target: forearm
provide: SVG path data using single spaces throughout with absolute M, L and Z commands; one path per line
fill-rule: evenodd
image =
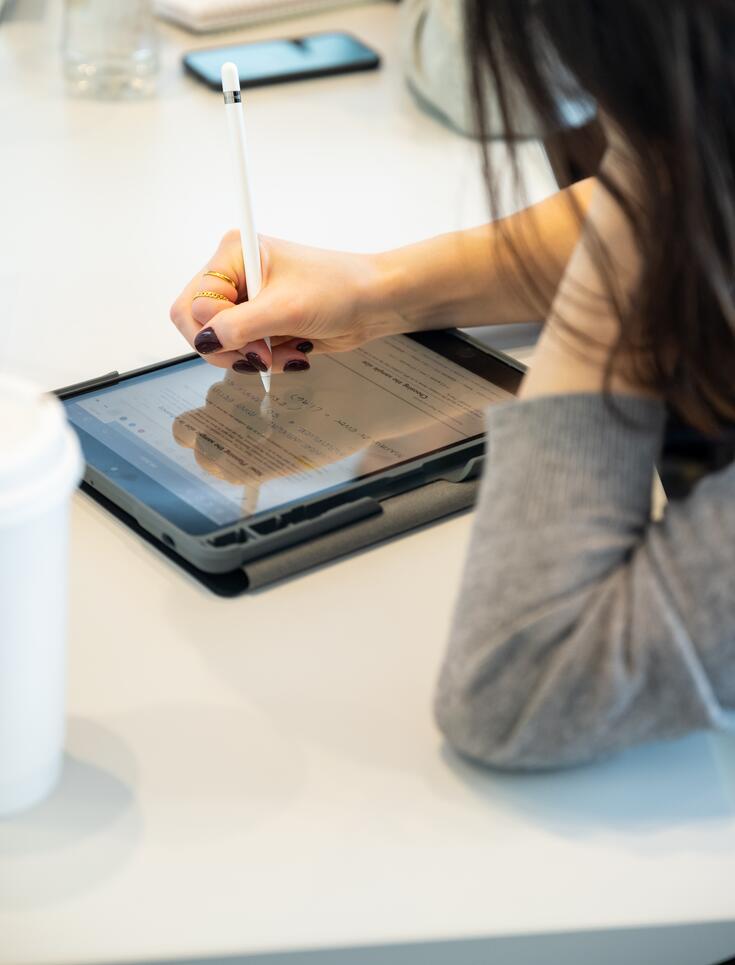
M 465 231 L 443 235 L 409 246 L 380 254 L 376 258 L 380 283 L 370 296 L 391 307 L 393 328 L 398 331 L 413 331 L 452 326 L 466 327 L 521 322 L 544 317 L 548 314 L 554 295 L 580 235 L 581 225 L 594 185 L 594 179 L 590 179 L 503 220 Z M 520 255 L 537 285 L 529 285 L 520 273 L 515 254 Z

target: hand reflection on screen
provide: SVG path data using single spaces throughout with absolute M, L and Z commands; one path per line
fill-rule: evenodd
M 274 480 L 305 482 L 308 492 L 389 466 L 456 440 L 457 434 L 447 436 L 445 426 L 415 407 L 397 404 L 395 396 L 363 384 L 341 366 L 329 366 L 325 357 L 319 357 L 310 371 L 273 376 L 270 397 L 266 398 L 260 380 L 230 371 L 209 387 L 204 406 L 182 413 L 173 421 L 172 432 L 177 444 L 192 450 L 198 466 L 209 475 L 243 489 L 243 509 L 247 515 L 256 511 L 262 486 Z
M 177 444 L 192 450 L 197 463 L 206 473 L 232 485 L 245 487 L 243 508 L 249 513 L 254 511 L 261 486 L 270 480 L 308 474 L 360 452 L 374 449 L 374 440 L 379 437 L 382 446 L 375 455 L 383 464 L 397 462 L 395 451 L 381 440 L 395 431 L 390 409 L 365 411 L 359 396 L 334 383 L 340 381 L 332 379 L 329 385 L 319 384 L 312 371 L 273 377 L 270 398 L 265 396 L 262 384 L 248 376 L 229 372 L 209 387 L 204 406 L 182 413 L 173 421 L 172 432 Z

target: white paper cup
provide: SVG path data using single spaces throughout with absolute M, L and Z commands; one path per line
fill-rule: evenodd
M 83 463 L 77 437 L 67 423 L 61 402 L 21 379 L 0 375 L 0 817 L 18 812 L 38 802 L 51 791 L 59 775 L 63 752 L 68 579 L 68 539 L 70 498 L 81 477 Z

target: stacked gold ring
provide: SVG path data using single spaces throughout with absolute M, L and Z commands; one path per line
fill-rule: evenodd
M 223 295 L 217 292 L 209 290 L 201 290 L 196 292 L 192 299 L 192 301 L 198 298 L 205 297 L 214 299 L 219 300 L 230 301 L 230 299 Z
M 232 286 L 237 291 L 237 284 L 230 277 L 225 274 L 215 270 L 209 270 L 204 272 L 204 276 L 210 276 L 215 277 L 226 282 Z

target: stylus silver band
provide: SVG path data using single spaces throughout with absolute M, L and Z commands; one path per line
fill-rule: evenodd
M 224 100 L 225 104 L 240 103 L 241 101 L 241 92 L 239 91 L 231 92 L 233 91 L 225 91 L 224 94 Z

